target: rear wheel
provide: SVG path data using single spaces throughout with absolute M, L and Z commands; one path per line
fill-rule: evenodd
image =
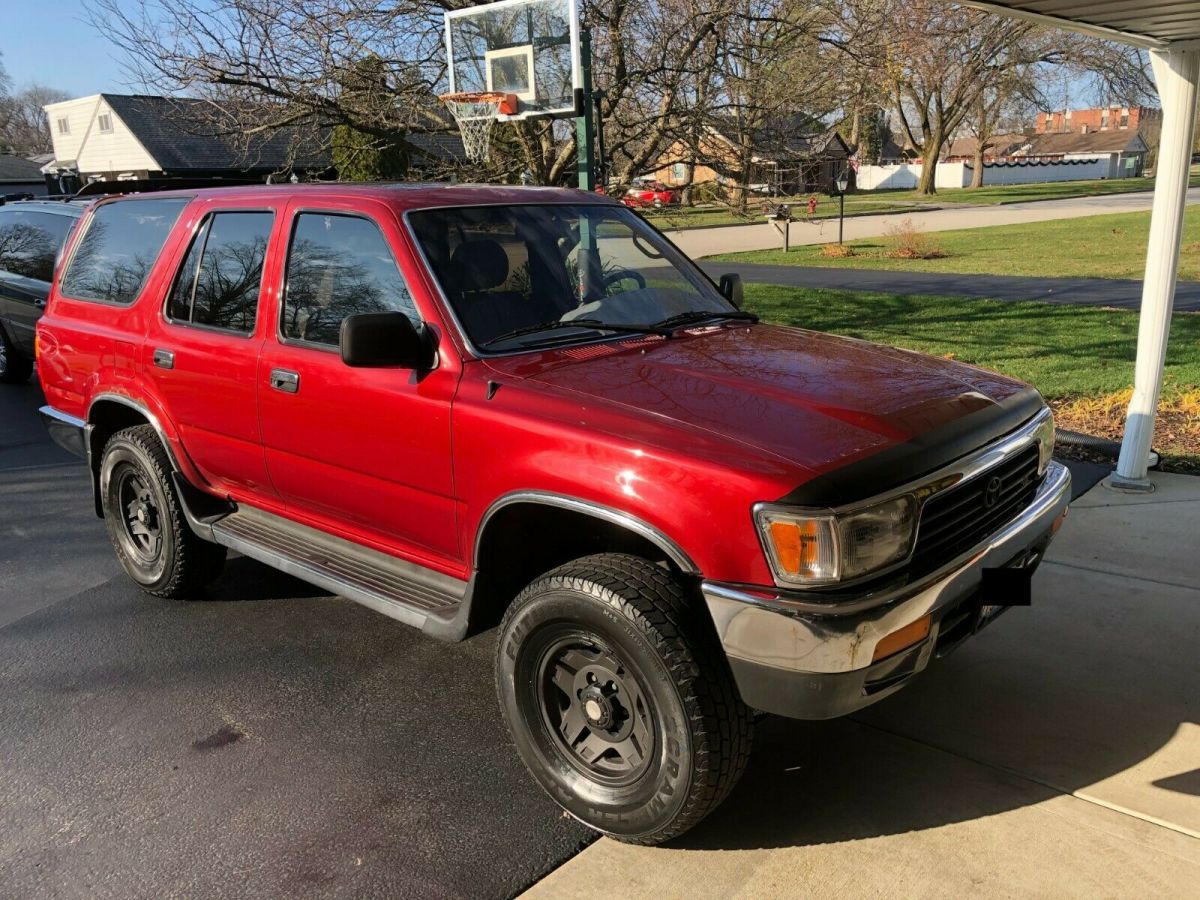
M 225 558 L 225 548 L 202 540 L 192 532 L 183 514 L 182 506 L 170 477 L 171 463 L 156 432 L 151 426 L 143 425 L 119 431 L 107 442 L 101 464 L 101 493 L 107 529 L 118 558 L 128 575 L 147 592 L 162 597 L 182 597 L 196 593 L 219 574 Z
M 682 586 L 666 570 L 640 558 L 607 553 L 584 558 L 551 571 L 526 588 L 507 611 L 500 632 L 497 669 L 499 699 L 517 749 L 533 775 L 559 804 L 587 825 L 623 841 L 654 845 L 684 833 L 716 808 L 738 781 L 748 758 L 751 740 L 751 714 L 741 701 L 715 636 L 701 626 Z
M 0 383 L 19 384 L 28 381 L 33 371 L 33 361 L 16 349 L 9 340 L 3 329 L 0 327 Z

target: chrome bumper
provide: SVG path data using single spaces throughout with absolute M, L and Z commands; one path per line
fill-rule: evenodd
M 929 614 L 934 619 L 929 638 L 912 650 L 899 654 L 911 664 L 910 675 L 925 667 L 938 640 L 942 617 L 979 590 L 984 568 L 999 568 L 1048 543 L 1053 524 L 1069 506 L 1071 477 L 1065 466 L 1052 461 L 1032 503 L 1018 517 L 985 542 L 917 582 L 878 588 L 825 603 L 813 595 L 768 588 L 758 590 L 704 581 L 701 590 L 745 701 L 759 709 L 807 718 L 824 718 L 851 711 L 883 697 L 902 684 L 901 673 L 894 676 L 895 685 L 872 693 L 855 689 L 872 679 L 873 657 L 876 645 L 884 637 Z M 796 692 L 806 692 L 810 697 L 795 697 Z M 776 697 L 781 690 L 793 696 Z

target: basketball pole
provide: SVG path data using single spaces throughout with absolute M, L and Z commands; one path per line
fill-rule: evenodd
M 596 186 L 594 105 L 593 98 L 591 42 L 589 29 L 580 29 L 580 49 L 581 89 L 575 92 L 576 110 L 577 172 L 579 189 L 589 192 L 595 192 Z

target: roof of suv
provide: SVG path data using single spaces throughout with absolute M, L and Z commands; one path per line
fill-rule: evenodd
M 588 203 L 616 205 L 616 201 L 603 195 L 567 188 L 429 183 L 371 183 L 323 183 L 233 186 L 123 195 L 104 202 L 153 197 L 186 196 L 254 200 L 301 197 L 308 201 L 324 198 L 361 197 L 378 200 L 407 209 L 462 206 L 556 203 Z
M 14 209 L 62 214 L 77 218 L 83 215 L 87 208 L 94 200 L 90 198 L 86 200 L 58 199 L 40 199 L 8 201 L 0 204 L 0 209 Z

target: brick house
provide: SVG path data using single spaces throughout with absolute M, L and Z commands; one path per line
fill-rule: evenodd
M 1036 134 L 1057 133 L 1085 133 L 1114 130 L 1140 131 L 1144 128 L 1160 126 L 1163 111 L 1155 107 L 1133 106 L 1111 106 L 1086 109 L 1050 111 L 1039 112 L 1036 125 Z

